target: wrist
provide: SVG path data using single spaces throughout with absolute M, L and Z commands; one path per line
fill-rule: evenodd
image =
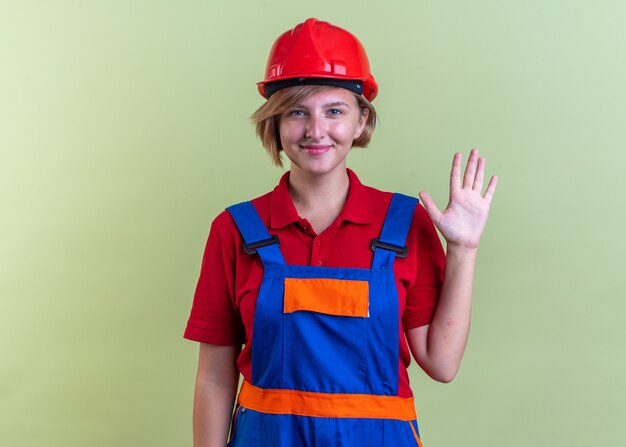
M 446 254 L 448 255 L 453 254 L 461 256 L 476 256 L 478 248 L 478 246 L 470 247 L 454 243 L 447 242 L 446 247 Z

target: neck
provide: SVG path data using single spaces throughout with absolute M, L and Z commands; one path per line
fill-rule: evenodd
M 318 235 L 334 222 L 344 206 L 349 190 L 349 178 L 346 169 L 338 169 L 321 176 L 311 175 L 300 170 L 292 165 L 289 180 L 289 191 L 294 204 L 300 217 L 307 219 Z

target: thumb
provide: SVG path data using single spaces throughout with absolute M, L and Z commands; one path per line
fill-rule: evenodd
M 438 225 L 440 219 L 442 214 L 438 208 L 429 194 L 425 192 L 419 192 L 419 196 L 428 214 L 435 225 Z

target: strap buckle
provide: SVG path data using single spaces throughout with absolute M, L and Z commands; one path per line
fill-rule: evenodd
M 244 241 L 243 246 L 244 252 L 247 254 L 252 254 L 256 253 L 258 248 L 262 248 L 271 245 L 276 244 L 280 247 L 280 242 L 278 236 L 273 235 L 269 238 L 256 242 L 248 244 Z
M 406 258 L 408 254 L 408 246 L 401 246 L 389 244 L 380 241 L 380 240 L 376 238 L 371 241 L 371 250 L 374 251 L 378 248 L 394 252 L 396 253 L 396 257 L 401 258 Z

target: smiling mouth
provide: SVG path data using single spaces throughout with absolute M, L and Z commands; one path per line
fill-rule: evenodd
M 306 152 L 312 155 L 320 155 L 325 153 L 331 150 L 332 146 L 328 145 L 308 145 L 300 147 Z

